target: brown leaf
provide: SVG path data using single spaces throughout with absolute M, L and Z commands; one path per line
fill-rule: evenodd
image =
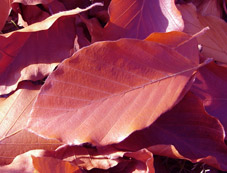
M 221 7 L 223 0 L 192 0 L 192 3 L 196 6 L 197 10 L 201 14 L 204 16 L 208 15 L 212 15 L 220 18 L 221 16 L 222 18 L 222 9 Z
M 59 146 L 62 144 L 60 142 L 56 140 L 52 140 L 46 139 L 29 132 L 26 130 L 20 130 L 8 137 L 1 140 L 0 143 L 0 165 L 3 165 L 8 164 L 17 156 L 30 150 L 37 149 L 54 150 Z
M 110 20 L 103 30 L 98 21 L 94 19 L 90 20 L 83 18 L 89 30 L 92 37 L 92 42 L 103 40 L 115 40 L 121 38 L 132 38 L 145 39 L 150 33 L 155 32 L 166 32 L 175 30 L 182 31 L 183 29 L 183 22 L 182 17 L 180 13 L 175 6 L 174 0 L 160 0 L 156 1 L 144 0 L 112 0 L 109 7 Z
M 32 104 L 33 104 L 41 86 L 42 85 L 35 85 L 30 82 L 24 82 L 19 85 L 19 86 L 17 90 L 11 95 L 7 98 L 2 101 L 0 101 L 0 129 L 1 127 L 0 136 L 0 141 L 4 139 L 25 128 L 27 123 L 29 112 L 30 112 L 32 108 Z
M 32 5 L 43 4 L 47 4 L 52 2 L 54 0 L 13 0 L 13 3 L 21 3 L 25 5 Z
M 212 63 L 207 66 L 200 69 L 197 75 L 197 78 L 191 90 L 191 91 L 202 99 L 206 110 L 209 114 L 219 119 L 225 129 L 226 132 L 227 130 L 227 119 L 226 115 L 227 109 L 226 104 L 227 106 L 227 94 L 226 90 L 227 86 L 227 67 L 223 67 L 219 66 L 214 63 Z
M 72 173 L 82 173 L 82 170 L 76 165 L 74 165 L 69 162 L 60 160 L 50 157 L 36 157 L 32 156 L 33 164 L 35 171 L 40 172 L 51 173 L 55 172 L 66 173 L 74 172 Z
M 186 57 L 192 61 L 197 64 L 199 63 L 199 56 L 198 47 L 198 43 L 196 39 L 197 38 L 201 35 L 205 33 L 208 30 L 205 28 L 193 35 L 192 36 L 182 32 L 175 31 L 164 33 L 153 33 L 148 36 L 145 40 L 154 42 L 161 43 L 168 46 L 169 47 L 173 48 L 181 54 Z M 190 46 L 190 50 L 189 48 Z
M 155 121 L 161 114 L 174 106 L 182 96 L 182 92 L 187 84 L 189 88 L 192 82 L 191 78 L 194 72 L 201 65 L 195 64 L 174 50 L 163 45 L 148 41 L 143 41 L 128 39 L 122 39 L 115 42 L 100 42 L 92 45 L 81 50 L 65 61 L 49 76 L 41 90 L 33 109 L 29 125 L 29 129 L 39 134 L 52 138 L 56 138 L 68 143 L 81 144 L 79 143 L 90 142 L 97 145 L 104 145 L 121 141 L 134 131 L 146 127 Z
M 53 154 L 52 152 L 48 152 L 44 150 L 32 150 L 17 156 L 10 165 L 1 166 L 0 168 L 0 172 L 15 173 L 33 172 L 35 170 L 33 166 L 32 160 L 32 156 L 39 157 L 44 156 L 52 156 Z
M 0 101 L 0 130 L 1 128 L 0 135 L 0 165 L 9 164 L 13 159 L 15 157 L 20 154 L 33 149 L 54 149 L 61 144 L 55 140 L 50 140 L 44 139 L 24 130 L 23 130 L 26 126 L 28 119 L 29 112 L 30 112 L 35 99 L 40 89 L 40 85 L 35 85 L 29 82 L 22 82 L 19 86 L 18 90 L 8 97 Z
M 52 71 L 56 66 L 59 62 L 66 58 L 71 56 L 74 51 L 73 49 L 74 45 L 74 40 L 76 35 L 76 31 L 73 14 L 74 15 L 87 10 L 95 6 L 101 4 L 95 4 L 85 9 L 77 9 L 69 11 L 58 13 L 49 17 L 45 20 L 41 22 L 30 25 L 23 29 L 6 34 L 0 35 L 0 94 L 6 94 L 17 88 L 17 83 L 23 80 L 38 80 L 42 79 Z
M 1 0 L 0 11 L 0 31 L 2 30 L 8 17 L 10 12 L 11 6 L 10 0 Z
M 227 23 L 223 20 L 217 17 L 213 16 L 203 16 L 197 12 L 196 13 L 196 8 L 192 4 L 189 4 L 185 5 L 181 5 L 177 8 L 181 11 L 184 22 L 185 27 L 184 28 L 184 32 L 185 32 L 192 35 L 197 32 L 201 30 L 203 28 L 209 26 L 210 30 L 208 30 L 205 34 L 200 37 L 198 37 L 198 41 L 203 47 L 202 52 L 200 53 L 206 57 L 213 58 L 218 61 L 222 62 L 227 63 L 227 43 L 226 45 L 227 35 L 226 31 L 227 29 Z
M 181 102 L 177 105 L 171 110 L 167 112 L 158 118 L 157 121 L 147 128 L 143 130 L 135 132 L 119 144 L 116 144 L 115 147 L 121 150 L 136 151 L 140 149 L 145 147 L 154 154 L 170 157 L 191 160 L 189 161 L 196 162 L 201 161 L 220 170 L 227 171 L 227 162 L 225 158 L 227 157 L 227 148 L 224 142 L 224 133 L 223 128 L 220 122 L 215 118 L 206 113 L 203 106 L 202 101 L 197 97 L 191 93 L 188 93 Z

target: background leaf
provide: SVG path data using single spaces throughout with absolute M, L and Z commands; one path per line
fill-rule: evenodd
M 189 92 L 180 103 L 171 110 L 160 116 L 152 125 L 145 129 L 134 133 L 120 143 L 115 145 L 116 148 L 120 150 L 135 151 L 145 147 L 154 154 L 170 157 L 191 160 L 192 162 L 196 162 L 200 161 L 218 169 L 225 171 L 227 170 L 227 163 L 225 158 L 227 157 L 227 148 L 224 142 L 224 132 L 223 127 L 219 121 L 205 112 L 202 102 L 198 97 Z

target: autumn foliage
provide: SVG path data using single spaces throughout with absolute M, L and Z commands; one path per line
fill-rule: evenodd
M 222 171 L 227 171 L 227 148 L 226 144 L 227 116 L 227 47 L 226 0 L 103 0 L 2 0 L 0 7 L 0 162 L 0 172 L 153 172 L 174 172 L 173 168 L 165 164 L 166 159 L 190 161 L 194 168 L 189 168 L 189 172 L 196 172 L 211 170 L 215 172 Z M 175 171 L 186 169 L 184 165 Z

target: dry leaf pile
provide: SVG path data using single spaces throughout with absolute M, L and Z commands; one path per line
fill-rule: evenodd
M 226 0 L 220 0 L 96 0 L 3 0 L 0 9 L 0 166 L 0 172 L 156 172 L 170 172 L 174 170 L 165 164 L 166 158 L 179 159 L 185 163 L 192 162 L 195 166 L 186 171 L 192 172 L 209 171 L 227 171 L 227 148 L 226 141 L 227 119 L 227 47 Z

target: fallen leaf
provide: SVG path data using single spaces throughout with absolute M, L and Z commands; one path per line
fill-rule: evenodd
M 19 131 L 25 128 L 27 123 L 29 112 L 30 112 L 32 108 L 32 104 L 33 104 L 41 86 L 42 85 L 35 85 L 30 82 L 24 82 L 22 83 L 21 83 L 16 91 L 8 97 L 4 99 L 4 100 L 0 102 L 0 126 L 1 130 L 0 135 L 0 141 L 5 138 L 6 138 Z
M 227 119 L 226 115 L 227 109 L 226 104 L 227 106 L 227 94 L 226 90 L 227 86 L 227 67 L 222 67 L 217 65 L 213 62 L 205 67 L 201 68 L 197 74 L 197 78 L 191 89 L 191 91 L 202 99 L 206 110 L 209 114 L 219 119 L 225 129 L 226 132 L 227 130 Z
M 33 172 L 35 170 L 33 166 L 32 157 L 33 156 L 37 157 L 46 156 L 52 156 L 52 153 L 44 150 L 32 150 L 17 156 L 10 165 L 1 166 L 0 169 L 1 172 L 14 173 L 22 173 Z
M 13 0 L 13 3 L 20 3 L 26 5 L 32 5 L 43 4 L 47 4 L 52 2 L 54 0 Z
M 38 80 L 42 79 L 51 72 L 52 72 L 56 65 L 64 59 L 70 57 L 74 51 L 74 41 L 76 34 L 75 21 L 73 16 L 81 12 L 88 10 L 93 7 L 101 4 L 95 4 L 85 9 L 76 9 L 69 11 L 62 12 L 51 16 L 45 20 L 28 26 L 28 27 L 9 33 L 0 35 L 0 95 L 7 94 L 16 89 L 17 85 L 20 81 L 27 80 Z
M 227 157 L 227 147 L 224 142 L 224 131 L 223 127 L 219 121 L 215 118 L 206 113 L 203 106 L 202 101 L 196 96 L 189 92 L 180 103 L 171 110 L 162 115 L 150 126 L 144 130 L 138 131 L 132 134 L 122 142 L 113 146 L 119 150 L 136 151 L 142 148 L 146 148 L 154 154 L 159 155 L 175 158 L 184 159 L 189 160 L 193 162 L 202 162 L 207 164 L 220 170 L 227 171 L 227 162 L 225 158 Z
M 201 54 L 206 57 L 213 58 L 218 61 L 222 62 L 227 63 L 227 43 L 226 45 L 227 35 L 226 31 L 227 29 L 227 23 L 223 20 L 217 17 L 213 16 L 203 16 L 197 12 L 195 7 L 191 4 L 186 4 L 188 5 L 179 5 L 178 8 L 181 12 L 184 22 L 184 32 L 185 32 L 191 35 L 195 34 L 203 28 L 209 26 L 210 30 L 208 30 L 205 34 L 200 37 L 197 38 L 199 43 L 203 46 Z
M 36 173 L 37 170 L 37 173 L 41 172 L 50 173 L 56 172 L 65 173 L 73 172 L 74 173 L 82 173 L 83 171 L 76 165 L 69 163 L 71 162 L 64 161 L 57 159 L 56 159 L 52 157 L 36 157 L 32 156 L 33 164 Z
M 59 141 L 55 140 L 46 139 L 36 135 L 36 134 L 29 132 L 26 130 L 20 130 L 8 137 L 1 140 L 0 143 L 0 165 L 5 165 L 11 163 L 13 159 L 17 156 L 30 150 L 40 149 L 49 150 L 54 150 L 59 146 L 62 144 Z
M 29 112 L 30 112 L 35 99 L 40 89 L 40 85 L 35 85 L 30 82 L 22 82 L 16 91 L 8 97 L 1 101 L 0 102 L 0 130 L 1 128 L 0 135 L 0 165 L 9 164 L 13 159 L 15 157 L 20 154 L 33 149 L 54 149 L 60 145 L 59 141 L 54 140 L 50 140 L 44 139 L 40 137 L 25 130 L 23 130 L 26 126 L 28 119 Z
M 169 47 L 173 48 L 181 54 L 186 57 L 192 61 L 197 64 L 199 63 L 199 56 L 198 47 L 198 43 L 196 39 L 197 38 L 199 37 L 207 31 L 207 28 L 205 28 L 193 35 L 192 36 L 182 32 L 176 31 L 169 32 L 165 33 L 153 33 L 148 36 L 145 40 L 154 42 L 161 43 L 168 46 Z M 189 48 L 190 46 L 190 50 Z
M 145 149 L 141 149 L 141 150 L 135 152 L 131 152 L 119 151 L 110 146 L 97 147 L 85 146 L 70 146 L 66 145 L 61 147 L 55 151 L 55 158 L 57 158 L 65 161 L 69 161 L 70 163 L 74 163 L 74 165 L 77 165 L 85 170 L 88 170 L 92 172 L 95 171 L 105 171 L 103 170 L 110 172 L 118 171 L 123 172 L 130 172 L 135 171 L 152 172 L 154 171 L 153 164 L 153 154 L 149 151 Z
M 134 131 L 148 126 L 152 123 L 164 112 L 172 108 L 182 97 L 182 93 L 186 86 L 189 88 L 194 80 L 190 80 L 194 73 L 201 65 L 196 64 L 186 58 L 171 48 L 149 41 L 142 41 L 130 39 L 123 39 L 113 42 L 100 42 L 80 50 L 70 58 L 64 61 L 58 67 L 48 78 L 41 90 L 32 111 L 31 118 L 28 126 L 29 130 L 50 138 L 55 138 L 68 143 L 78 144 L 86 142 L 90 142 L 96 145 L 105 145 L 121 141 Z
M 176 30 L 181 32 L 183 29 L 183 22 L 182 17 L 180 13 L 177 9 L 175 5 L 174 0 L 169 1 L 165 0 L 152 1 L 146 0 L 112 0 L 109 7 L 110 20 L 103 29 L 96 19 L 88 20 L 83 18 L 90 32 L 92 38 L 92 42 L 103 40 L 116 40 L 120 38 L 133 38 L 144 39 L 153 32 L 167 32 Z
M 208 15 L 212 15 L 220 18 L 221 16 L 222 18 L 222 12 L 223 14 L 221 6 L 223 1 L 221 0 L 214 0 L 216 1 L 212 0 L 192 0 L 192 3 L 196 6 L 197 10 L 200 14 L 204 16 Z
M 4 26 L 9 14 L 11 9 L 10 0 L 3 0 L 1 1 L 0 12 L 0 32 Z

